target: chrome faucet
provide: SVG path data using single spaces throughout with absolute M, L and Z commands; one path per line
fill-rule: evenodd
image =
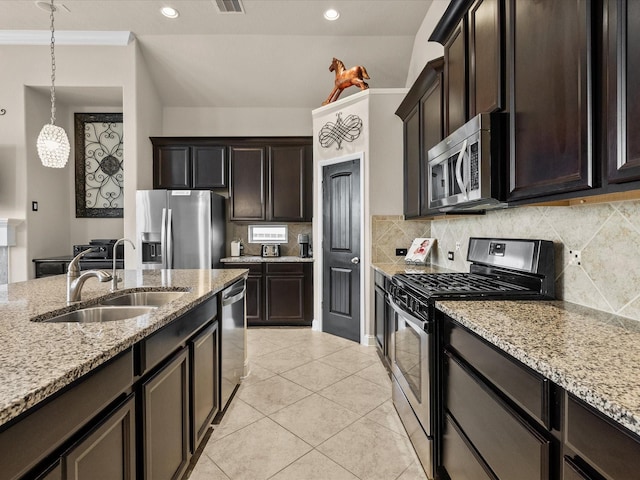
M 81 274 L 79 264 L 80 259 L 86 254 L 92 251 L 92 249 L 87 249 L 80 253 L 72 259 L 68 266 L 67 279 L 67 304 L 79 303 L 81 299 L 81 290 L 86 280 L 93 277 L 97 278 L 101 282 L 107 282 L 111 280 L 111 276 L 108 272 L 99 270 L 88 270 Z
M 119 244 L 125 242 L 129 242 L 135 251 L 135 246 L 133 242 L 126 238 L 122 238 L 117 240 L 114 244 L 113 249 L 113 262 L 112 281 L 111 290 L 112 292 L 117 290 L 117 283 L 119 280 L 117 276 L 116 269 L 116 249 Z

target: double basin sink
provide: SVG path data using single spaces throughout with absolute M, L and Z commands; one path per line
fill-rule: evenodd
M 100 301 L 99 305 L 82 308 L 74 311 L 64 313 L 41 321 L 44 322 L 71 322 L 82 323 L 105 322 L 129 319 L 149 313 L 157 308 L 174 300 L 187 293 L 183 291 L 145 291 L 143 292 L 129 292 Z

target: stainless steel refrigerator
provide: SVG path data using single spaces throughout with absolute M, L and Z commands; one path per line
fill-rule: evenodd
M 225 217 L 224 198 L 207 190 L 141 190 L 136 192 L 136 240 L 139 266 L 143 269 L 208 269 L 221 267 L 220 260 L 225 255 Z

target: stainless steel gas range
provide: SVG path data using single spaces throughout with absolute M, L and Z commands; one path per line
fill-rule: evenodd
M 470 238 L 467 259 L 471 264 L 469 273 L 401 274 L 393 276 L 388 295 L 390 303 L 395 313 L 395 328 L 390 356 L 392 360 L 393 401 L 426 473 L 430 478 L 434 478 L 439 447 L 436 440 L 438 435 L 437 391 L 439 382 L 438 349 L 439 326 L 435 318 L 435 301 L 443 299 L 451 300 L 526 299 L 554 299 L 554 250 L 552 241 L 487 238 Z

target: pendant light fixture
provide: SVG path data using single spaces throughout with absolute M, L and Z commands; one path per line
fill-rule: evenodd
M 68 160 L 70 151 L 70 144 L 66 133 L 64 129 L 55 125 L 55 74 L 56 70 L 55 57 L 54 14 L 55 8 L 53 0 L 51 0 L 50 10 L 51 30 L 51 42 L 50 46 L 51 58 L 51 86 L 50 90 L 51 98 L 51 115 L 50 124 L 46 124 L 42 129 L 37 140 L 37 148 L 38 154 L 42 163 L 45 167 L 59 168 L 63 168 L 66 164 Z

